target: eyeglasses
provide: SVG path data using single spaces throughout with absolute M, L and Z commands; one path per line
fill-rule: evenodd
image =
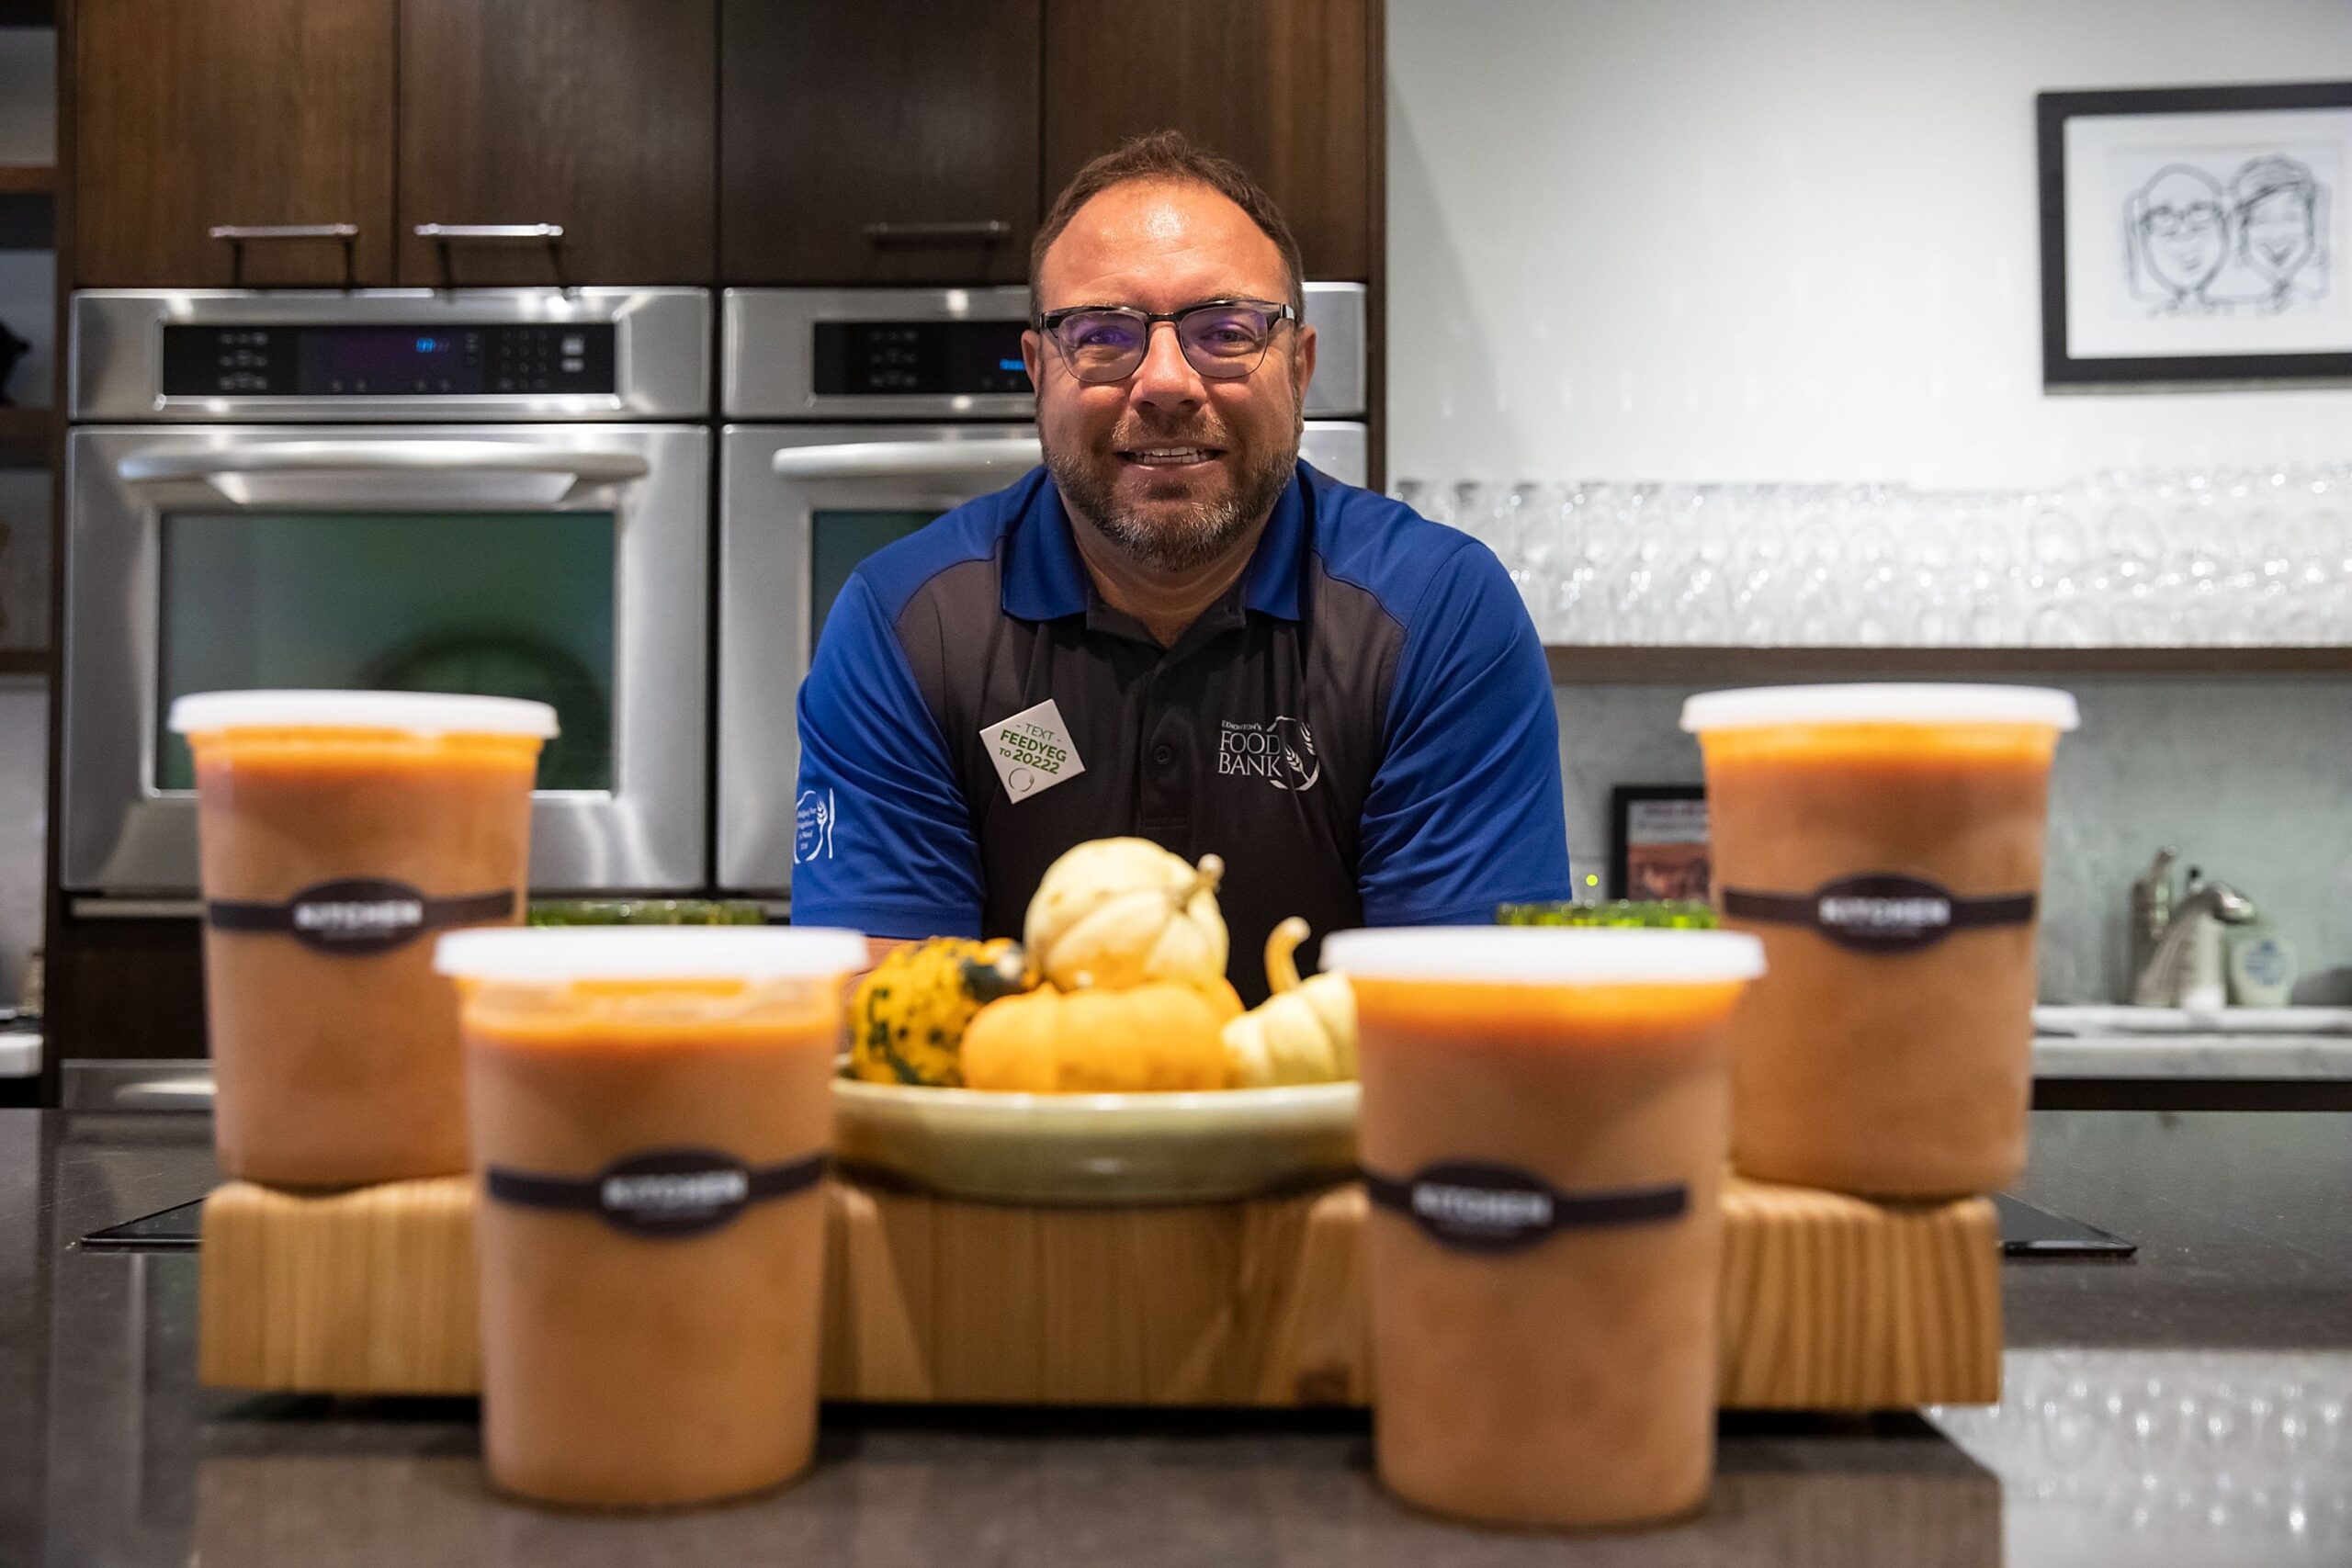
M 1083 306 L 1050 311 L 1039 318 L 1038 328 L 1057 344 L 1075 378 L 1087 384 L 1118 381 L 1133 374 L 1145 359 L 1154 325 L 1164 321 L 1173 325 L 1183 357 L 1203 378 L 1234 380 L 1250 376 L 1261 364 L 1281 322 L 1298 320 L 1298 312 L 1289 305 L 1252 299 L 1221 299 L 1199 303 L 1173 312 L 1157 313 L 1124 307 Z

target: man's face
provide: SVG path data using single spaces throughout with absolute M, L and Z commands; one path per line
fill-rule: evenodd
M 2297 270 L 2315 248 L 2316 237 L 2313 206 L 2304 191 L 2289 188 L 2273 190 L 2247 204 L 2243 214 L 2242 249 L 2250 264 L 2273 279 L 2283 279 Z
M 2137 220 L 2150 269 L 2161 283 L 2178 293 L 2191 293 L 2204 287 L 2217 274 L 2227 254 L 2225 218 L 2219 186 L 2187 171 L 2174 171 L 2150 185 Z
M 1038 425 L 1047 464 L 1066 502 L 1132 560 L 1148 569 L 1181 570 L 1216 558 L 1262 518 L 1291 478 L 1303 426 L 1303 401 L 1314 364 L 1313 333 L 1295 323 L 1279 327 L 1255 372 L 1234 380 L 1204 378 L 1183 357 L 1172 325 L 1155 322 L 1142 364 L 1122 380 L 1098 384 L 1079 382 L 1058 348 L 1034 330 L 1023 335 L 1024 360 L 1037 389 Z M 1205 186 L 1136 181 L 1114 186 L 1088 200 L 1045 255 L 1035 285 L 1042 311 L 1109 304 L 1163 313 L 1221 298 L 1283 302 L 1291 292 L 1280 251 L 1237 204 Z

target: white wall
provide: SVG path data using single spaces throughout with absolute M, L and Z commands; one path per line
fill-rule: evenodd
M 2352 459 L 2352 391 L 2045 397 L 2041 390 L 2033 94 L 2044 89 L 2352 77 L 2351 0 L 1389 0 L 1389 473 L 1424 478 L 1842 481 L 2021 487 L 2139 465 Z M 2278 680 L 2075 680 L 2086 724 L 2060 751 L 2045 904 L 2043 995 L 2058 1000 L 2120 996 L 2124 891 L 2159 843 L 2245 888 L 2302 949 L 2306 999 L 2352 999 L 2352 682 Z M 1584 870 L 1604 864 L 1611 784 L 1698 780 L 1697 748 L 1675 728 L 1683 689 L 1621 686 L 1558 690 L 1571 847 Z
M 2352 77 L 2352 2 L 2336 0 L 1391 0 L 1389 7 L 1390 474 L 1429 477 L 2034 484 L 2141 462 L 2224 463 L 2352 457 L 2352 391 L 2044 397 L 2041 390 L 2034 94 L 2044 89 Z

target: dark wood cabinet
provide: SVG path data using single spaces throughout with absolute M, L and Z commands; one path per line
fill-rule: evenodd
M 1089 159 L 1135 134 L 1170 127 L 1242 164 L 1273 197 L 1295 231 L 1310 278 L 1361 281 L 1373 276 L 1378 193 L 1379 0 L 1045 0 L 1044 157 L 1047 197 Z
M 404 284 L 707 284 L 713 275 L 717 52 L 716 0 L 399 0 L 398 279 Z M 558 248 L 533 242 L 458 240 L 445 245 L 414 233 L 416 226 L 542 226 L 561 227 Z
M 1028 246 L 1039 214 L 1040 0 L 726 0 L 721 60 L 720 273 L 726 282 L 745 284 L 1018 283 L 1026 277 Z
M 238 247 L 209 236 L 211 228 L 352 225 L 351 274 L 359 284 L 389 284 L 393 278 L 394 0 L 81 0 L 75 10 L 72 66 L 76 139 L 73 281 L 79 287 L 229 286 Z M 243 244 L 243 282 L 251 285 L 338 285 L 345 279 L 345 245 L 334 238 L 255 240 Z

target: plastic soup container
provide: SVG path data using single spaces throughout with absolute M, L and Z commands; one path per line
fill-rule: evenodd
M 1448 1515 L 1528 1527 L 1623 1526 L 1672 1517 L 1702 1504 L 1712 1476 L 1718 1347 L 1717 1300 L 1728 1095 L 1724 1032 L 1741 989 L 1763 966 L 1755 939 L 1723 932 L 1538 928 L 1398 929 L 1336 933 L 1325 943 L 1324 966 L 1348 976 L 1359 998 L 1363 1092 L 1359 1141 L 1372 1213 L 1367 1234 L 1376 1461 L 1382 1481 L 1406 1501 Z
M 531 795 L 540 747 L 556 732 L 555 712 L 545 704 L 498 698 L 398 693 L 257 691 L 184 696 L 172 705 L 169 726 L 188 738 L 196 765 L 208 1025 L 215 1077 L 215 1142 L 227 1175 L 293 1188 L 339 1186 L 461 1172 L 468 1162 L 455 993 L 432 969 L 432 937 L 454 927 L 518 921 L 526 898 Z
M 1756 933 L 1767 950 L 1770 973 L 1744 998 L 1733 1023 L 1734 1161 L 1744 1174 L 1885 1198 L 1931 1198 L 1995 1191 L 2018 1177 L 2025 1162 L 2038 913 L 2051 762 L 2060 736 L 2078 723 L 2075 699 L 2062 691 L 2003 686 L 1861 685 L 1759 689 L 1694 695 L 1682 715 L 1704 750 L 1714 885 L 1725 926 Z
M 458 933 L 441 942 L 437 966 L 460 983 L 473 1155 L 482 1190 L 474 1238 L 480 1287 L 485 1458 L 494 1483 L 523 1497 L 613 1507 L 693 1503 L 767 1488 L 799 1472 L 811 1456 L 816 1423 L 826 1220 L 822 1187 L 831 1147 L 831 1079 L 841 1034 L 842 978 L 865 965 L 865 941 L 854 932 L 811 928 L 584 928 Z

